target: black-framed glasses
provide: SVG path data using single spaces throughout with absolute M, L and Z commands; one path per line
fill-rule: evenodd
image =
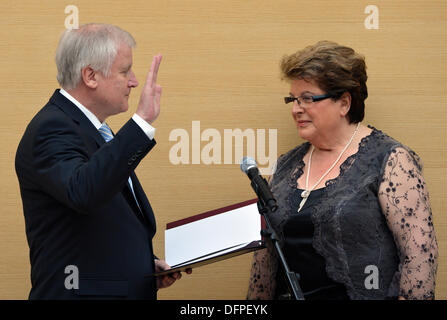
M 299 97 L 290 96 L 286 97 L 284 97 L 284 100 L 286 104 L 293 102 L 296 100 L 298 104 L 298 105 L 307 104 L 311 104 L 309 103 L 320 101 L 325 99 L 330 98 L 336 97 L 340 95 L 340 93 L 328 93 L 326 94 L 318 95 L 314 95 L 306 94 Z

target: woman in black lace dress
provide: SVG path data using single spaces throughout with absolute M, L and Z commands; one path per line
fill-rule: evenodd
M 413 151 L 375 128 L 360 124 L 364 116 L 364 101 L 367 97 L 365 59 L 350 48 L 326 41 L 322 41 L 284 58 L 281 63 L 282 77 L 290 82 L 290 94 L 284 101 L 292 105 L 292 115 L 301 138 L 308 141 L 279 157 L 270 185 L 280 207 L 269 218 L 280 236 L 283 249 L 290 268 L 301 275 L 300 285 L 306 299 L 434 299 L 438 252 L 427 188 L 423 178 L 420 160 Z M 275 251 L 269 245 L 266 250 L 255 252 L 247 299 L 275 299 L 287 291 Z

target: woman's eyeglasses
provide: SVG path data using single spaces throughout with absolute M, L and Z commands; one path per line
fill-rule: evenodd
M 284 97 L 284 100 L 286 104 L 293 102 L 296 100 L 299 106 L 300 105 L 306 105 L 310 104 L 314 102 L 320 101 L 328 98 L 337 97 L 341 95 L 340 93 L 326 93 L 328 94 L 317 95 L 311 96 L 313 95 L 306 94 L 299 97 L 290 96 L 286 97 Z

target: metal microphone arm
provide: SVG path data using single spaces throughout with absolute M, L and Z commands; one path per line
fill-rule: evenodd
M 270 240 L 278 255 L 282 266 L 288 281 L 289 288 L 293 295 L 288 297 L 290 299 L 300 300 L 304 300 L 304 296 L 302 291 L 299 285 L 300 275 L 290 270 L 285 257 L 280 246 L 279 239 L 275 231 L 271 225 L 268 215 L 271 211 L 269 207 L 264 205 L 263 201 L 259 200 L 257 203 L 259 213 L 263 216 L 266 225 L 265 229 L 261 231 L 262 236 L 266 237 Z

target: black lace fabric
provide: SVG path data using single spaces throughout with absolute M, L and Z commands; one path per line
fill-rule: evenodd
M 389 227 L 393 234 L 395 242 L 398 244 L 401 267 L 401 274 L 399 295 L 407 299 L 433 299 L 434 296 L 438 254 L 438 247 L 433 226 L 432 213 L 429 201 L 429 196 L 423 176 L 415 154 L 410 152 L 403 148 L 396 148 L 389 156 L 379 190 L 379 200 Z
M 351 299 L 392 299 L 400 296 L 409 299 L 434 299 L 438 251 L 428 193 L 422 174 L 422 168 L 419 158 L 414 152 L 375 128 L 370 127 L 374 130 L 360 142 L 358 151 L 341 164 L 339 177 L 326 181 L 326 187 L 320 204 L 315 206 L 312 218 L 314 229 L 313 248 L 325 258 L 327 275 L 332 279 L 344 285 Z M 303 158 L 310 146 L 307 142 L 278 158 L 277 169 L 273 175 L 270 184 L 279 206 L 278 210 L 269 217 L 272 224 L 279 236 L 283 237 L 281 230 L 288 217 L 292 212 L 290 197 L 297 186 L 297 180 L 303 173 L 304 164 Z M 254 254 L 247 299 L 273 299 L 275 291 L 278 265 L 273 248 L 269 247 Z M 366 270 L 372 265 L 379 271 L 379 286 L 372 289 L 365 286 Z
M 278 266 L 278 261 L 270 242 L 266 242 L 267 248 L 262 250 L 255 251 L 253 259 L 247 296 L 247 300 L 272 300 L 274 297 L 276 286 L 276 277 Z

